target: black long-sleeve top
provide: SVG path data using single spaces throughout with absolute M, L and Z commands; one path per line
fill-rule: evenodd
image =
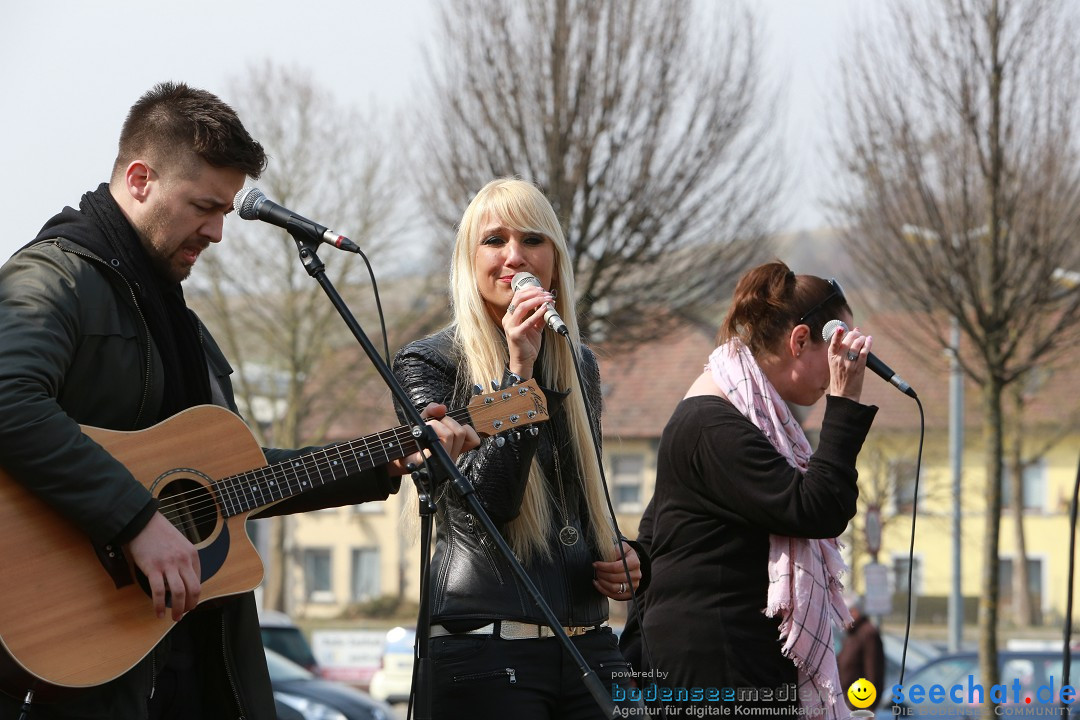
M 792 467 L 761 432 L 726 399 L 715 396 L 696 396 L 680 402 L 664 431 L 659 446 L 652 542 L 653 580 L 645 604 L 644 624 L 655 669 L 668 674 L 665 684 L 672 687 L 778 688 L 797 679 L 795 665 L 780 654 L 778 619 L 765 617 L 769 534 L 808 538 L 831 538 L 841 534 L 855 513 L 857 496 L 855 461 L 877 409 L 838 397 L 828 397 L 819 443 L 804 473 Z

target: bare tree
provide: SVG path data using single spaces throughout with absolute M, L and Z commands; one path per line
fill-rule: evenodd
M 848 227 L 850 247 L 861 267 L 909 309 L 928 317 L 946 313 L 956 318 L 972 349 L 959 357 L 965 373 L 981 387 L 987 474 L 986 519 L 979 613 L 980 672 L 987 685 L 997 682 L 997 644 L 1004 390 L 1027 373 L 1075 346 L 1080 332 L 1080 292 L 1051 282 L 1057 268 L 1080 269 L 1080 170 L 1076 132 L 1080 69 L 1074 7 L 1056 0 L 929 0 L 920 3 L 894 2 L 889 26 L 864 33 L 845 67 L 845 108 L 848 126 L 838 150 L 848 183 L 837 204 Z M 948 348 L 947 323 L 929 321 L 923 326 L 930 342 Z
M 874 507 L 882 535 L 887 536 L 908 531 L 913 513 L 917 511 L 923 528 L 929 525 L 948 528 L 948 518 L 930 509 L 944 506 L 950 496 L 950 483 L 946 472 L 925 471 L 928 467 L 944 464 L 945 457 L 924 457 L 922 471 L 918 476 L 916 458 L 918 438 L 902 433 L 895 433 L 888 437 L 882 435 L 860 453 L 858 513 L 848 528 L 843 541 L 850 558 L 852 588 L 862 582 L 862 592 L 869 594 L 868 577 L 864 570 L 869 561 L 889 565 L 892 559 L 871 554 L 867 546 L 866 527 L 870 509 Z M 901 595 L 915 593 L 917 588 L 906 584 L 906 576 L 895 576 L 893 617 L 908 611 L 908 603 Z M 903 573 L 909 568 L 893 566 L 892 571 Z M 911 605 L 912 613 L 917 610 L 915 603 L 918 596 L 914 594 Z M 922 571 L 916 563 L 911 569 L 914 575 Z
M 295 448 L 324 441 L 330 424 L 345 410 L 361 406 L 365 398 L 358 395 L 371 366 L 357 358 L 357 345 L 322 290 L 301 265 L 296 244 L 285 231 L 263 223 L 247 223 L 231 219 L 225 231 L 230 238 L 204 257 L 204 268 L 192 298 L 234 365 L 233 381 L 238 402 L 263 447 Z M 267 64 L 251 68 L 233 83 L 231 101 L 251 132 L 265 147 L 272 160 L 259 185 L 270 199 L 314 219 L 332 218 L 336 228 L 377 257 L 381 238 L 390 234 L 395 196 L 385 154 L 368 118 L 336 101 L 329 92 L 315 85 L 304 71 Z M 325 247 L 320 252 L 327 276 L 347 300 L 371 291 L 360 258 Z M 268 607 L 285 608 L 286 546 L 284 522 L 273 520 L 266 598 Z
M 494 176 L 517 175 L 536 182 L 547 194 L 564 225 L 574 264 L 582 326 L 598 338 L 629 340 L 659 335 L 661 326 L 655 320 L 724 294 L 723 287 L 768 250 L 764 240 L 776 218 L 780 155 L 770 141 L 774 105 L 764 91 L 758 72 L 758 35 L 751 15 L 731 13 L 704 19 L 693 3 L 634 0 L 444 0 L 440 36 L 430 62 L 433 86 L 431 112 L 422 115 L 423 156 L 417 181 L 437 222 L 453 227 L 472 195 Z
M 1007 470 L 1011 499 L 1008 505 L 1015 532 L 1016 556 L 1012 571 L 1012 612 L 1014 623 L 1020 627 L 1028 627 L 1037 623 L 1039 617 L 1029 581 L 1025 531 L 1025 478 L 1029 469 L 1037 465 L 1051 450 L 1076 432 L 1080 424 L 1080 407 L 1076 407 L 1056 418 L 1052 424 L 1040 423 L 1038 416 L 1033 416 L 1031 406 L 1038 396 L 1047 389 L 1059 368 L 1040 367 L 1035 369 L 1009 387 L 1007 394 L 1011 411 L 1006 414 L 1007 454 Z M 1031 425 L 1042 425 L 1033 433 Z

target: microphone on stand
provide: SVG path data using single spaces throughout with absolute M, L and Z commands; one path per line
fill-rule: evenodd
M 260 220 L 288 230 L 292 227 L 300 226 L 313 238 L 342 250 L 359 253 L 360 248 L 348 238 L 303 217 L 270 200 L 257 188 L 247 188 L 239 190 L 234 199 L 233 206 L 238 215 L 245 220 Z
M 918 397 L 910 385 L 875 355 L 871 352 L 868 353 L 866 367 L 907 395 L 913 398 Z M 829 343 L 832 337 L 838 329 L 849 330 L 843 321 L 834 319 L 827 322 L 823 327 L 822 334 L 824 340 Z

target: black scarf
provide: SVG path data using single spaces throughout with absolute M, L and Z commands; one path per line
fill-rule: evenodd
M 164 368 L 164 392 L 163 401 L 156 420 L 160 421 L 188 407 L 212 402 L 207 364 L 196 318 L 187 307 L 180 284 L 166 280 L 155 269 L 138 235 L 111 195 L 108 184 L 103 183 L 94 191 L 88 192 L 82 197 L 78 211 L 68 207 L 48 221 L 31 244 L 59 237 L 66 238 L 100 257 L 127 280 L 133 291 L 161 357 Z

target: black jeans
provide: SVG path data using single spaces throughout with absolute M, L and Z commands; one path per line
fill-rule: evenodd
M 508 640 L 490 636 L 455 635 L 436 638 L 431 641 L 430 655 L 433 667 L 432 715 L 439 720 L 504 720 L 510 716 L 515 720 L 589 720 L 606 717 L 582 682 L 580 669 L 555 638 Z M 614 683 L 625 689 L 630 684 L 629 666 L 619 651 L 614 634 L 606 628 L 570 638 L 608 693 Z

